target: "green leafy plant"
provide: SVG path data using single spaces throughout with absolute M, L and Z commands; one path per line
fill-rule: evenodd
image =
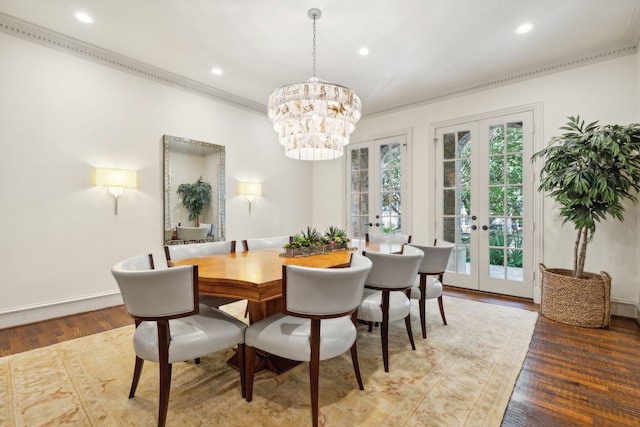
M 211 185 L 203 180 L 202 175 L 196 182 L 191 184 L 189 183 L 180 184 L 177 189 L 177 193 L 182 199 L 182 204 L 189 213 L 189 221 L 195 221 L 195 226 L 199 226 L 199 217 L 204 209 L 210 202 L 212 194 L 212 189 Z
M 342 246 L 346 245 L 349 241 L 344 230 L 337 228 L 339 227 L 331 226 L 327 228 L 323 237 L 329 242 L 327 243 L 332 243 L 338 246 Z
M 592 241 L 597 222 L 610 217 L 623 221 L 623 201 L 628 200 L 637 203 L 636 195 L 640 187 L 640 124 L 631 124 L 627 126 L 613 125 L 598 125 L 598 121 L 586 124 L 578 117 L 568 117 L 568 123 L 561 128 L 565 133 L 551 139 L 547 147 L 533 155 L 532 159 L 541 158 L 544 162 L 540 174 L 540 184 L 538 190 L 546 192 L 560 205 L 560 215 L 563 219 L 563 224 L 571 222 L 577 231 L 574 249 L 573 277 L 583 277 L 587 246 Z
M 345 246 L 349 241 L 346 235 L 345 231 L 331 225 L 323 235 L 316 229 L 308 226 L 306 231 L 302 231 L 292 237 L 292 241 L 284 245 L 284 248 L 301 248 L 333 243 L 339 246 Z

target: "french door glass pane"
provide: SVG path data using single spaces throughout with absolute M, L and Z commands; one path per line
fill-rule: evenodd
M 402 214 L 401 187 L 401 149 L 402 147 L 400 143 L 380 144 L 380 162 L 379 166 L 380 176 L 380 205 L 379 210 L 380 214 L 381 234 L 397 234 L 401 233 L 401 218 Z
M 488 193 L 489 201 L 489 253 L 490 277 L 499 279 L 522 280 L 523 217 L 523 184 L 522 179 L 523 157 L 523 143 L 522 122 L 495 125 L 489 128 L 489 189 Z
M 369 193 L 369 177 L 368 162 L 369 152 L 368 148 L 364 147 L 351 150 L 351 205 L 350 209 L 351 215 L 351 224 L 354 237 L 360 238 L 365 236 L 365 234 L 368 230 L 369 204 L 368 191 Z
M 443 188 L 442 218 L 443 222 L 443 238 L 457 246 L 446 270 L 464 274 L 468 273 L 467 259 L 469 260 L 471 224 L 470 214 L 471 210 L 470 184 L 471 180 L 471 165 L 470 161 L 471 151 L 471 133 L 467 131 L 445 133 L 443 137 L 443 174 L 442 178 Z

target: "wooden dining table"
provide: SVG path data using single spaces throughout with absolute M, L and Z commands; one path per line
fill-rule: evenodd
M 214 255 L 170 261 L 170 266 L 187 265 L 198 265 L 199 293 L 208 295 L 248 300 L 249 322 L 254 323 L 268 316 L 282 311 L 282 273 L 283 265 L 295 265 L 316 268 L 335 268 L 348 266 L 352 253 L 368 251 L 389 253 L 401 251 L 402 244 L 382 242 L 367 242 L 363 239 L 352 239 L 348 249 L 335 251 L 329 253 L 298 257 L 284 257 L 282 248 L 264 249 Z M 263 354 L 261 365 L 255 369 L 267 368 L 277 373 L 282 373 L 296 364 L 291 361 Z M 232 358 L 228 363 L 237 368 L 236 358 Z
M 201 294 L 249 300 L 248 305 L 251 322 L 255 322 L 282 310 L 282 265 L 296 265 L 317 268 L 331 268 L 348 266 L 352 252 L 372 251 L 389 253 L 401 250 L 402 244 L 375 242 L 367 242 L 363 239 L 355 239 L 350 242 L 349 249 L 314 255 L 293 258 L 281 256 L 283 249 L 278 248 L 254 250 L 171 261 L 171 265 L 198 265 L 199 290 Z

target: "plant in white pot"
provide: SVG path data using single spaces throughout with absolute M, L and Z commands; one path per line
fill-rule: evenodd
M 577 233 L 574 248 L 573 270 L 548 269 L 543 265 L 541 313 L 545 316 L 564 323 L 590 327 L 607 327 L 610 319 L 610 291 L 611 279 L 607 273 L 593 274 L 584 271 L 588 244 L 592 242 L 597 223 L 610 217 L 623 221 L 624 201 L 637 202 L 637 193 L 640 188 L 640 125 L 599 125 L 598 121 L 587 124 L 578 116 L 568 118 L 567 124 L 560 128 L 566 132 L 551 139 L 547 147 L 534 154 L 532 160 L 539 158 L 543 160 L 538 190 L 548 193 L 560 206 L 559 214 L 563 219 L 563 224 L 572 223 Z

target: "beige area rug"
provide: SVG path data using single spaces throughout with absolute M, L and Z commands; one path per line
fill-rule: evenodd
M 448 326 L 442 325 L 435 300 L 428 303 L 428 340 L 421 339 L 416 305 L 412 310 L 413 325 L 417 351 L 411 350 L 402 321 L 390 326 L 390 373 L 383 371 L 379 332 L 368 333 L 363 325 L 358 336 L 358 350 L 365 391 L 358 390 L 349 354 L 322 362 L 320 368 L 320 424 L 328 426 L 499 426 L 528 349 L 538 313 L 445 296 Z M 0 359 L 0 426 L 154 426 L 157 422 L 158 386 L 157 365 L 147 361 L 135 398 L 127 399 L 134 362 L 130 326 L 121 328 Z M 225 360 L 233 353 L 229 351 L 205 357 L 198 366 L 191 362 L 174 364 L 167 425 L 172 426 L 310 426 L 308 364 L 303 364 L 279 376 L 263 371 L 256 375 L 253 400 L 250 404 L 240 397 L 239 373 L 226 366 Z M 244 310 L 244 305 L 232 305 L 227 308 L 238 315 Z

